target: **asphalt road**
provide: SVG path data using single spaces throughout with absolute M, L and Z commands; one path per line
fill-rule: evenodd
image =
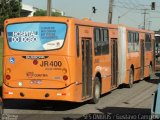
M 90 104 L 89 102 L 79 103 L 58 102 L 44 101 L 39 102 L 35 101 L 17 100 L 7 101 L 4 107 L 2 118 L 5 119 L 26 120 L 76 120 L 74 119 L 82 120 L 80 119 L 90 120 L 95 119 L 93 120 L 110 119 L 136 119 L 134 120 L 141 119 L 149 119 L 149 115 L 151 114 L 151 109 L 153 98 L 152 94 L 157 88 L 158 83 L 160 83 L 160 73 L 156 73 L 157 76 L 153 76 L 150 80 L 145 80 L 136 82 L 133 87 L 134 88 L 127 88 L 119 87 L 119 88 L 108 93 L 102 96 L 98 104 Z M 90 114 L 92 113 L 98 113 L 96 114 Z

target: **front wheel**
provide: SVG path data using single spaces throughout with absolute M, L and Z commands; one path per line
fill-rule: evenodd
M 90 101 L 95 104 L 98 103 L 100 96 L 101 91 L 100 82 L 98 77 L 96 77 L 94 81 L 93 95 L 93 99 Z

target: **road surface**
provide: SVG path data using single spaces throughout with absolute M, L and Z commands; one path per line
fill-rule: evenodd
M 89 102 L 79 103 L 57 102 L 44 101 L 40 102 L 35 101 L 15 100 L 6 102 L 2 117 L 5 119 L 10 118 L 17 120 L 37 120 L 35 119 L 42 120 L 73 120 L 77 119 L 79 120 L 83 119 L 88 120 L 97 119 L 101 120 L 102 119 L 141 119 L 146 118 L 144 119 L 149 119 L 150 111 L 150 109 L 152 105 L 153 98 L 152 94 L 157 88 L 158 83 L 160 83 L 160 74 L 156 73 L 157 76 L 152 77 L 151 80 L 145 80 L 137 82 L 134 84 L 133 88 L 123 88 L 121 87 L 106 94 L 102 96 L 98 104 L 90 104 Z M 90 114 L 92 113 L 98 113 L 96 114 Z

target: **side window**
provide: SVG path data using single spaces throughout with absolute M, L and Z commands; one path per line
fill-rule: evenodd
M 128 32 L 128 52 L 132 52 L 132 33 L 130 32 Z
M 108 30 L 106 29 L 102 29 L 102 34 L 103 38 L 102 43 L 102 54 L 108 54 L 109 52 L 109 37 Z
M 101 55 L 101 38 L 99 37 L 101 37 L 100 33 L 101 35 L 100 28 L 95 28 L 94 31 L 94 36 L 95 34 L 94 39 L 94 51 L 96 56 Z
M 130 31 L 128 33 L 128 52 L 135 52 L 139 51 L 139 33 Z
M 139 33 L 136 33 L 136 44 L 135 42 L 136 46 L 136 51 L 139 51 Z
M 145 34 L 145 47 L 147 51 L 150 51 L 151 49 L 151 34 Z
M 137 51 L 136 50 L 136 33 L 133 33 L 133 52 Z
M 131 52 L 135 51 L 134 50 L 134 44 L 133 46 L 134 40 L 134 36 L 133 32 L 130 32 L 131 36 Z
M 76 27 L 76 43 L 77 53 L 77 57 L 79 57 L 79 50 L 80 52 L 79 47 L 79 29 L 77 25 Z
M 94 48 L 95 54 L 96 56 L 100 55 L 104 55 L 109 53 L 109 36 L 108 29 L 104 28 L 95 28 L 94 31 Z

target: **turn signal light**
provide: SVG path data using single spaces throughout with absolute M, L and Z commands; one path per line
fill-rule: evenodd
M 10 72 L 11 74 L 11 69 L 9 68 L 8 67 L 6 71 L 8 75 Z
M 68 80 L 68 76 L 66 75 L 64 75 L 63 78 L 63 80 L 66 80 L 64 81 Z
M 11 79 L 11 76 L 10 75 L 6 75 L 6 79 L 9 80 Z
M 63 68 L 62 71 L 65 75 L 67 73 L 67 69 L 65 68 Z

